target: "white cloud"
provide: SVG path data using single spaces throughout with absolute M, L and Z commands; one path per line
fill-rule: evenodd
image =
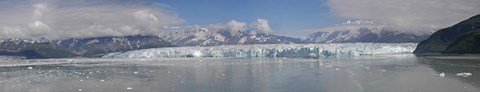
M 210 31 L 212 31 L 208 33 L 213 34 L 217 33 L 220 31 L 225 30 L 229 31 L 229 32 L 232 36 L 237 35 L 239 31 L 249 31 L 253 34 L 260 33 L 269 33 L 273 32 L 269 25 L 268 20 L 264 19 L 256 19 L 258 20 L 251 22 L 247 27 L 247 23 L 243 22 L 235 21 L 237 20 L 232 20 L 226 23 L 221 23 L 206 25 L 208 26 L 203 27 L 201 27 Z M 198 29 L 200 28 L 196 28 L 194 29 Z
M 226 25 L 226 26 L 231 34 L 231 35 L 235 35 L 239 32 L 238 31 L 244 30 L 246 25 L 248 25 L 244 22 L 239 22 L 235 20 L 233 20 L 229 21 Z
M 271 33 L 273 32 L 271 28 L 270 29 L 269 21 L 265 19 L 257 19 L 257 20 L 251 23 L 250 26 L 254 32 L 255 31 L 261 33 Z
M 179 27 L 170 27 L 166 26 L 165 29 L 166 27 L 169 31 L 167 32 L 173 32 L 175 33 L 175 37 L 186 37 L 192 35 L 196 37 L 201 38 L 207 36 L 212 36 L 219 35 L 220 32 L 224 31 L 228 31 L 228 33 L 232 36 L 238 35 L 239 32 L 248 32 L 252 35 L 256 34 L 257 33 L 269 33 L 273 32 L 269 25 L 268 20 L 264 19 L 256 19 L 258 20 L 252 22 L 249 24 L 245 23 L 247 22 L 242 22 L 234 20 L 232 20 L 226 23 L 221 23 L 211 24 L 203 26 L 195 25 Z M 160 33 L 164 35 L 166 34 L 164 33 Z
M 463 20 L 480 13 L 480 0 L 329 0 L 328 5 L 331 9 L 332 13 L 337 16 L 343 17 L 348 19 L 367 20 L 372 20 L 384 24 L 388 25 L 393 28 L 401 31 L 412 32 L 426 32 L 433 31 L 436 29 L 447 27 L 459 22 L 459 21 Z
M 53 40 L 56 40 L 72 38 L 83 38 L 107 36 L 145 35 L 148 35 L 160 32 L 164 30 L 164 26 L 177 24 L 183 22 L 183 19 L 179 18 L 177 14 L 168 10 L 168 7 L 160 5 L 152 5 L 148 6 L 140 4 L 121 4 L 113 1 L 105 0 L 96 1 L 82 0 L 76 0 L 72 2 L 60 0 L 38 0 L 24 1 L 6 0 L 4 1 L 0 1 L 0 4 L 6 7 L 0 7 L 0 31 L 0 39 L 18 38 L 21 39 L 38 39 L 42 37 Z M 97 2 L 104 1 L 101 3 Z
M 389 28 L 388 27 L 388 26 L 380 24 L 377 24 L 371 21 L 364 21 L 359 20 L 355 21 L 348 21 L 339 25 L 329 27 L 314 29 L 308 29 L 303 31 L 307 32 L 311 32 L 309 33 L 316 32 L 325 32 L 342 31 L 349 31 L 354 33 L 358 33 L 358 30 L 363 29 L 368 29 L 372 31 L 373 32 L 378 33 L 382 31 L 383 30 L 393 30 Z

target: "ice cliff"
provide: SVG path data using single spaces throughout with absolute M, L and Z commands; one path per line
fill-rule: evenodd
M 368 55 L 389 54 L 401 54 L 412 53 L 417 45 L 416 43 L 335 43 L 333 44 L 281 44 L 259 45 L 227 45 L 223 46 L 203 47 L 180 47 L 164 48 L 148 49 L 123 52 L 111 53 L 102 57 L 106 58 L 165 58 L 188 57 L 290 57 L 313 58 L 331 57 L 352 56 Z

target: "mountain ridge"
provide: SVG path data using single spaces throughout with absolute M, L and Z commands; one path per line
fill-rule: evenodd
M 210 35 L 202 36 L 195 36 L 194 31 L 193 32 L 189 31 L 184 31 L 184 33 L 192 33 L 185 36 L 175 38 L 170 36 L 174 33 L 168 33 L 159 35 L 160 38 L 166 39 L 174 44 L 174 45 L 179 46 L 208 46 L 229 45 L 236 45 L 257 44 L 295 44 L 304 43 L 298 38 L 289 37 L 283 36 L 279 36 L 270 34 L 262 33 L 256 33 L 252 31 L 236 31 L 235 35 L 230 32 L 225 30 L 226 31 L 219 31 L 214 34 Z
M 452 52 L 446 51 L 449 47 L 455 47 L 453 46 L 449 46 L 453 44 L 459 38 L 466 35 L 469 35 L 469 32 L 476 31 L 474 30 L 480 29 L 480 14 L 479 14 L 458 23 L 449 27 L 442 29 L 441 29 L 437 31 L 428 38 L 427 40 L 420 42 L 414 53 L 419 53 L 417 54 L 424 53 L 437 53 L 442 54 L 440 53 L 447 54 L 452 54 Z
M 249 30 L 228 31 L 230 30 L 209 31 L 203 27 L 197 30 L 189 30 L 166 32 L 159 34 L 147 36 L 136 35 L 130 36 L 113 36 L 89 38 L 74 38 L 62 40 L 49 40 L 45 39 L 37 40 L 30 40 L 14 39 L 0 40 L 0 55 L 8 55 L 25 56 L 28 58 L 59 58 L 82 57 L 97 57 L 103 54 L 109 53 L 152 48 L 184 46 L 210 46 L 233 45 L 268 44 L 311 44 L 334 43 L 355 43 L 359 42 L 366 43 L 414 43 L 426 36 L 422 35 L 409 34 L 386 30 L 374 30 L 367 28 L 360 28 L 357 30 L 350 30 L 323 32 L 318 32 L 311 34 L 304 39 L 284 36 L 280 36 L 267 33 L 257 33 L 257 31 Z
M 27 58 L 60 58 L 83 57 L 95 57 L 99 54 L 104 54 L 114 52 L 119 52 L 133 50 L 152 48 L 167 47 L 173 47 L 173 45 L 156 36 L 140 36 L 129 36 L 115 37 L 113 36 L 109 37 L 87 38 L 83 38 L 81 39 L 75 38 L 63 40 L 51 40 L 47 41 L 27 40 L 14 39 L 2 40 L 0 42 L 0 55 L 4 55 L 23 56 Z
M 392 31 L 381 29 L 383 30 L 374 30 L 367 28 L 360 28 L 357 30 L 348 30 L 340 31 L 320 32 L 316 32 L 312 34 L 309 35 L 302 40 L 306 42 L 307 43 L 349 43 L 362 42 L 383 43 L 416 43 L 421 41 L 427 38 L 428 34 L 419 35 L 415 34 L 402 33 L 397 31 Z

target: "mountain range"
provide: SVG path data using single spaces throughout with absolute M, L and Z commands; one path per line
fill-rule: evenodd
M 429 34 L 417 35 L 415 34 L 401 33 L 397 31 L 381 30 L 374 30 L 367 28 L 360 28 L 357 30 L 349 30 L 339 31 L 321 32 L 317 32 L 309 35 L 302 40 L 306 43 L 353 43 L 357 42 L 370 43 L 417 43 L 422 41 L 427 38 L 428 38 Z
M 229 30 L 212 31 L 208 32 L 209 29 L 201 28 L 194 30 L 188 30 L 165 32 L 156 35 L 144 36 L 131 36 L 109 37 L 83 38 L 76 38 L 61 40 L 49 40 L 45 39 L 39 40 L 30 40 L 14 39 L 0 40 L 0 55 L 6 55 L 23 56 L 29 58 L 59 58 L 82 57 L 97 57 L 108 53 L 153 48 L 184 46 L 208 46 L 231 45 L 262 44 L 309 44 L 332 43 L 353 43 L 357 42 L 370 43 L 412 43 L 419 42 L 427 38 L 427 35 L 421 35 L 402 33 L 394 31 L 384 30 L 376 30 L 369 28 L 361 28 L 350 30 L 333 30 L 326 32 L 323 31 L 314 33 L 302 38 L 296 38 L 276 35 L 265 33 L 259 33 L 249 30 L 227 31 Z
M 298 38 L 289 37 L 283 36 L 279 36 L 270 34 L 260 33 L 254 33 L 251 31 L 238 31 L 233 35 L 229 31 L 223 30 L 225 31 L 219 31 L 212 35 L 200 36 L 196 36 L 194 33 L 196 32 L 188 31 L 183 31 L 184 36 L 177 36 L 175 35 L 180 33 L 168 33 L 160 34 L 159 37 L 163 38 L 177 46 L 208 46 L 229 45 L 235 45 L 256 44 L 293 44 L 304 43 Z M 188 33 L 192 33 L 193 34 L 188 34 Z
M 168 41 L 177 46 L 207 46 L 230 45 L 260 44 L 310 44 L 333 43 L 354 43 L 358 42 L 367 43 L 417 43 L 422 41 L 428 38 L 429 34 L 421 34 L 421 35 L 410 33 L 403 33 L 398 31 L 394 31 L 383 29 L 374 29 L 366 27 L 362 28 L 347 30 L 333 30 L 316 32 L 309 35 L 305 37 L 299 38 L 280 36 L 271 34 L 263 33 L 256 33 L 253 31 L 243 30 L 245 31 L 235 31 L 235 33 L 231 33 L 231 31 L 224 30 L 211 33 L 207 34 L 197 35 L 200 33 L 206 33 L 206 29 L 188 30 L 169 32 L 165 32 L 157 36 L 164 39 Z
M 37 40 L 24 40 L 16 39 L 0 40 L 0 55 L 4 55 L 23 56 L 27 58 L 58 58 L 81 57 L 94 57 L 99 56 L 103 54 L 114 52 L 119 52 L 133 50 L 152 48 L 167 47 L 172 47 L 172 44 L 156 36 L 124 36 L 120 37 L 103 37 L 93 38 L 77 39 L 55 40 L 45 40 L 41 41 Z

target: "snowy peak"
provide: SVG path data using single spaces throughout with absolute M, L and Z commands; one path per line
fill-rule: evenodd
M 359 20 L 351 21 L 353 20 L 349 20 L 346 22 L 341 24 L 344 25 L 353 25 L 368 24 L 375 24 L 375 22 L 373 21 L 363 20 Z
M 406 33 L 395 31 L 386 30 L 384 26 L 378 25 L 361 25 L 364 24 L 370 24 L 374 22 L 368 21 L 349 21 L 351 22 L 346 22 L 348 26 L 341 28 L 331 28 L 322 30 L 314 33 L 307 36 L 302 39 L 275 35 L 263 33 L 257 33 L 254 31 L 245 30 L 233 31 L 226 30 L 216 31 L 212 31 L 206 28 L 199 28 L 191 30 L 184 30 L 161 33 L 159 37 L 163 38 L 177 46 L 208 46 L 231 45 L 258 44 L 288 44 L 311 43 L 353 43 L 357 42 L 380 43 L 416 43 L 421 41 L 427 38 L 428 34 L 421 35 Z
M 301 40 L 297 38 L 293 38 L 289 37 L 272 35 L 273 34 L 259 33 L 254 32 L 256 31 L 241 30 L 237 31 L 233 31 L 234 33 L 231 31 L 226 30 L 218 31 L 206 31 L 209 29 L 203 28 L 196 30 L 179 31 L 166 33 L 159 34 L 161 35 L 158 36 L 169 41 L 173 43 L 174 45 L 179 46 L 209 46 L 228 45 L 232 45 L 255 44 L 290 44 L 301 43 Z
M 396 30 L 392 30 L 392 29 L 387 27 L 386 25 L 377 23 L 373 21 L 368 21 L 362 20 L 352 21 L 350 20 L 346 22 L 336 26 L 328 27 L 320 29 L 315 29 L 310 31 L 316 32 L 305 37 L 301 40 L 307 43 L 348 43 L 357 42 L 390 43 L 417 43 L 427 38 L 431 34 L 425 33 L 423 34 L 411 32 L 404 32 Z
M 90 55 L 95 53 L 93 52 L 112 52 L 121 51 L 134 50 L 150 48 L 165 47 L 169 47 L 173 46 L 172 44 L 156 36 L 142 36 L 136 35 L 138 36 L 132 36 L 110 37 L 89 38 L 83 39 L 70 39 L 58 41 L 54 41 L 57 45 L 61 47 L 66 48 L 73 50 L 76 54 L 85 55 L 85 54 Z M 97 51 L 92 51 L 92 50 L 96 50 Z
M 382 29 L 360 28 L 356 30 L 330 31 L 332 32 L 317 32 L 312 34 L 308 36 L 303 39 L 306 43 L 342 43 L 361 42 L 365 42 L 384 43 L 416 43 L 428 38 L 429 35 L 426 34 L 422 35 L 411 34 L 407 33 L 403 33 L 396 31 L 391 31 L 383 29 Z

